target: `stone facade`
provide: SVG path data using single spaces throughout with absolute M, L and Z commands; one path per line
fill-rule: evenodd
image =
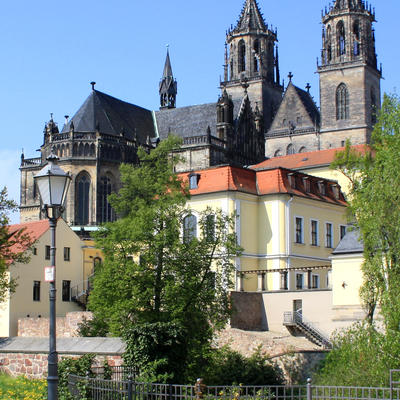
M 92 320 L 92 312 L 68 312 L 65 317 L 56 317 L 56 333 L 57 337 L 74 337 L 78 336 L 78 325 L 84 320 Z M 18 332 L 17 336 L 22 337 L 44 337 L 49 336 L 49 318 L 23 318 L 18 320 Z

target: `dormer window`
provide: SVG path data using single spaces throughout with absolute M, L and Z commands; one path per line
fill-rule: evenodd
M 290 186 L 294 189 L 296 189 L 296 177 L 294 173 L 289 173 L 288 176 Z
M 324 181 L 318 181 L 318 186 L 320 194 L 324 196 L 326 195 L 326 186 Z
M 335 199 L 339 199 L 340 195 L 340 192 L 339 187 L 336 183 L 335 185 L 332 185 L 332 189 Z
M 310 181 L 308 177 L 303 177 L 303 181 L 304 189 L 308 194 L 310 191 Z
M 189 189 L 197 189 L 198 187 L 198 183 L 200 176 L 199 174 L 193 174 L 189 175 Z

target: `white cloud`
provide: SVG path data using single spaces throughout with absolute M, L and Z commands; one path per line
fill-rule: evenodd
M 15 200 L 19 205 L 20 195 L 20 171 L 19 171 L 21 151 L 14 149 L 0 149 L 0 188 L 7 187 L 8 191 L 8 198 Z M 19 212 L 11 214 L 11 223 L 19 223 Z

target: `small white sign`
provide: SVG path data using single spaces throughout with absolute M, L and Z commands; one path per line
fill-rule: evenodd
M 44 277 L 45 282 L 54 282 L 55 272 L 55 267 L 53 266 L 49 266 L 51 267 L 45 267 L 44 269 L 45 275 L 45 279 Z

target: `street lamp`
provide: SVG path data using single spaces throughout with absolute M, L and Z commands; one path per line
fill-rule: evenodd
M 48 163 L 45 167 L 40 170 L 38 174 L 34 176 L 34 180 L 38 187 L 46 217 L 49 221 L 51 236 L 50 259 L 51 260 L 50 275 L 47 279 L 50 283 L 49 301 L 50 305 L 49 351 L 48 360 L 48 375 L 47 379 L 48 387 L 48 400 L 57 400 L 58 396 L 57 390 L 58 382 L 58 355 L 56 349 L 56 253 L 56 230 L 57 220 L 61 215 L 64 209 L 64 203 L 71 179 L 70 173 L 66 173 L 56 164 L 58 157 L 51 153 L 47 159 Z

